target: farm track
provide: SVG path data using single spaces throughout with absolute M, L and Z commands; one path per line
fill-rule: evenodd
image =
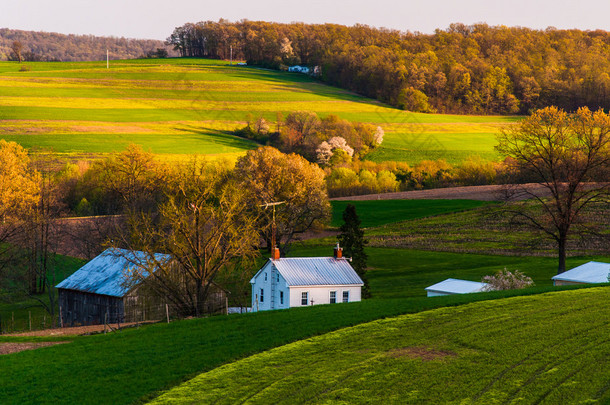
M 331 198 L 332 201 L 357 201 L 380 200 L 411 199 L 464 199 L 484 201 L 517 201 L 527 199 L 531 196 L 525 193 L 512 194 L 510 189 L 505 185 L 485 185 L 481 186 L 468 186 L 421 190 L 408 191 L 365 195 L 345 197 Z M 530 193 L 535 193 L 539 196 L 551 196 L 547 189 L 540 185 L 535 183 L 530 183 L 522 186 Z

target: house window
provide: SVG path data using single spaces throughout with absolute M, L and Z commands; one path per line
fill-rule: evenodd
M 336 291 L 330 291 L 330 302 L 331 304 L 335 304 L 336 302 Z
M 302 292 L 301 305 L 308 305 L 308 292 Z
M 280 278 L 279 277 L 279 272 L 277 275 L 277 281 L 278 283 Z
M 265 273 L 264 276 L 265 276 L 264 279 L 265 283 L 267 280 L 267 273 Z
M 343 291 L 343 303 L 345 303 L 349 302 L 349 291 Z
M 260 302 L 263 303 L 264 301 L 264 289 L 261 288 L 260 293 Z
M 283 305 L 284 303 L 284 292 L 282 291 L 280 291 L 280 304 Z

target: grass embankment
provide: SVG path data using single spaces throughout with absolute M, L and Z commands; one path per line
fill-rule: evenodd
M 377 227 L 386 224 L 434 216 L 441 214 L 449 213 L 467 210 L 494 203 L 483 201 L 465 200 L 373 200 L 371 201 L 331 201 L 332 209 L 332 214 L 331 227 L 338 227 L 343 223 L 342 214 L 348 204 L 354 205 L 362 222 L 361 225 L 364 228 Z
M 543 287 L 526 291 L 497 292 L 434 298 L 423 298 L 372 300 L 356 303 L 323 306 L 180 321 L 169 324 L 161 324 L 104 335 L 75 337 L 71 343 L 4 356 L 0 356 L 0 403 L 7 404 L 42 403 L 102 403 L 127 404 L 144 397 L 149 397 L 160 390 L 167 389 L 200 373 L 253 354 L 295 341 L 376 319 L 451 305 L 458 305 L 474 301 L 524 294 L 537 293 L 551 289 Z M 0 337 L 0 342 L 30 340 L 23 338 Z
M 0 138 L 18 142 L 27 148 L 36 147 L 51 148 L 61 156 L 88 153 L 99 154 L 122 150 L 130 143 L 137 143 L 154 152 L 178 158 L 182 155 L 195 153 L 234 157 L 258 144 L 232 136 L 231 131 L 245 124 L 248 114 L 275 122 L 279 111 L 284 115 L 297 110 L 313 111 L 324 117 L 332 113 L 352 121 L 368 122 L 382 126 L 386 133 L 384 143 L 368 157 L 376 161 L 394 160 L 416 163 L 423 159 L 444 159 L 456 165 L 471 154 L 493 159 L 498 158 L 493 148 L 499 127 L 516 119 L 512 117 L 438 115 L 403 112 L 340 89 L 324 85 L 304 75 L 228 65 L 225 61 L 187 58 L 181 59 L 112 61 L 110 70 L 105 68 L 105 62 L 80 62 L 62 63 L 28 62 L 29 71 L 21 72 L 17 62 L 0 62 Z
M 510 403 L 588 403 L 610 401 L 608 359 L 610 355 L 610 342 L 607 336 L 610 316 L 610 308 L 607 304 L 608 287 L 482 302 L 453 308 L 446 308 L 372 322 L 277 348 L 219 368 L 204 374 L 165 394 L 154 403 L 324 403 Z
M 457 278 L 480 282 L 483 276 L 493 274 L 505 268 L 512 271 L 519 270 L 532 278 L 537 286 L 552 286 L 551 277 L 557 273 L 557 257 L 542 257 L 508 256 L 442 252 L 373 247 L 368 247 L 366 251 L 368 255 L 368 268 L 367 275 L 374 299 L 421 297 L 426 295 L 424 288 L 448 278 Z M 328 244 L 321 246 L 308 245 L 297 247 L 290 251 L 289 256 L 295 257 L 332 256 L 332 246 L 330 239 Z M 567 258 L 567 268 L 572 268 L 592 260 L 609 261 L 610 256 L 583 256 Z
M 367 236 L 370 240 L 370 245 L 378 247 L 391 247 L 405 249 L 420 249 L 436 251 L 457 252 L 500 255 L 533 255 L 556 256 L 556 243 L 545 234 L 533 228 L 526 221 L 514 222 L 515 217 L 499 205 L 484 205 L 484 206 L 461 212 L 451 213 L 424 218 L 416 218 L 412 220 L 387 224 L 367 230 Z M 568 253 L 574 255 L 610 255 L 609 245 L 599 238 L 582 239 L 574 231 L 568 243 Z M 581 216 L 590 229 L 599 234 L 608 234 L 610 227 L 610 218 L 602 214 L 593 212 L 590 216 L 587 212 Z M 533 206 L 530 212 L 535 212 Z

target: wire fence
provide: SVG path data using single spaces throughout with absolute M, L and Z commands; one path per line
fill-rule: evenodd
M 65 302 L 57 307 L 55 314 L 50 314 L 40 308 L 22 309 L 11 311 L 0 311 L 0 334 L 9 334 L 33 332 L 57 328 L 79 327 L 93 325 L 105 325 L 112 329 L 120 328 L 124 325 L 159 322 L 169 322 L 173 320 L 188 318 L 168 301 L 138 297 L 126 297 L 122 300 L 111 302 L 97 301 L 91 302 L 91 299 L 85 306 L 81 301 L 70 307 Z M 226 294 L 212 294 L 201 310 L 203 316 L 229 314 L 229 309 Z

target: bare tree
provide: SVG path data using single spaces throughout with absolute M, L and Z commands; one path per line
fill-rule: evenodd
M 11 49 L 15 56 L 19 62 L 20 63 L 22 63 L 23 57 L 22 53 L 23 51 L 23 44 L 19 41 L 14 41 L 11 45 Z
M 205 312 L 205 303 L 220 273 L 231 271 L 237 266 L 250 268 L 243 263 L 248 263 L 257 256 L 258 235 L 255 228 L 256 219 L 248 208 L 243 190 L 231 178 L 229 170 L 217 164 L 208 164 L 195 160 L 175 174 L 175 183 L 167 192 L 167 201 L 161 204 L 157 213 L 143 212 L 129 214 L 128 223 L 130 230 L 122 242 L 131 249 L 145 252 L 144 259 L 136 267 L 130 277 L 132 282 L 142 285 L 167 298 L 182 315 L 200 315 Z M 160 260 L 156 253 L 170 254 L 172 261 Z
M 533 178 L 542 186 L 543 192 L 531 187 L 517 186 L 519 192 L 527 195 L 534 200 L 543 213 L 537 215 L 536 210 L 516 209 L 521 206 L 511 206 L 511 210 L 545 233 L 557 243 L 559 260 L 558 273 L 564 273 L 568 238 L 574 225 L 580 223 L 586 209 L 596 203 L 606 202 L 610 191 L 609 175 L 610 169 L 610 116 L 602 111 L 592 112 L 586 107 L 580 109 L 575 113 L 569 114 L 555 107 L 550 107 L 537 111 L 523 121 L 502 131 L 498 138 L 499 144 L 496 148 L 501 153 L 511 158 L 516 170 L 526 176 Z

